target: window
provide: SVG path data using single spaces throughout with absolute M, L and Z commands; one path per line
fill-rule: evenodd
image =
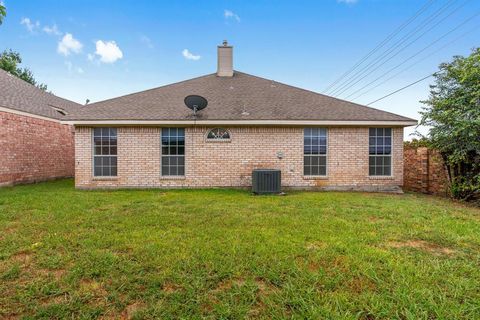
M 228 140 L 230 139 L 230 135 L 229 131 L 223 128 L 214 128 L 207 132 L 207 140 Z
M 162 144 L 161 171 L 162 176 L 183 176 L 185 173 L 185 128 L 162 128 L 161 140 Z
M 327 128 L 304 128 L 304 175 L 309 176 L 326 176 L 327 172 Z
M 391 176 L 391 165 L 392 143 L 392 132 L 391 128 L 369 128 L 369 176 Z
M 94 146 L 94 176 L 117 176 L 117 128 L 94 128 L 93 138 Z

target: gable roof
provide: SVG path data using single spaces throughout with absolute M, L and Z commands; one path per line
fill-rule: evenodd
M 82 107 L 82 105 L 59 97 L 39 89 L 23 80 L 1 69 L 0 70 L 0 107 L 11 109 L 39 116 L 60 120 L 65 118 L 62 114 L 55 110 L 55 108 L 63 110 L 67 115 L 74 112 Z
M 175 121 L 192 121 L 192 113 L 184 104 L 184 97 L 194 94 L 204 96 L 208 101 L 208 106 L 197 113 L 197 121 L 267 121 L 351 121 L 355 122 L 360 121 L 408 122 L 412 125 L 415 120 L 391 113 L 342 100 L 244 73 L 236 71 L 233 77 L 219 77 L 215 73 L 192 79 L 95 103 L 80 109 L 76 112 L 65 117 L 69 120 L 82 120 L 103 121 L 120 120 L 143 121 L 152 120 Z

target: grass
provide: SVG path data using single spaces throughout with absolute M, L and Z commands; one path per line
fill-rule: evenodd
M 399 195 L 321 192 L 293 192 L 285 196 L 253 196 L 242 190 L 169 190 L 75 191 L 71 179 L 40 184 L 0 189 L 0 318 L 50 319 L 79 318 L 189 319 L 193 318 L 228 319 L 246 318 L 411 319 L 480 319 L 480 210 L 437 198 L 414 194 Z

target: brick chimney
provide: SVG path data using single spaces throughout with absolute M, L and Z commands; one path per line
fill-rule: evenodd
M 232 77 L 233 75 L 233 47 L 228 45 L 228 44 L 227 40 L 224 40 L 221 46 L 218 46 L 218 50 L 217 52 L 218 56 L 217 71 L 217 76 L 222 77 Z

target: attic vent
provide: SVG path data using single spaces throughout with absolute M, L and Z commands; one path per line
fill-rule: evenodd
M 64 116 L 68 114 L 65 111 L 65 110 L 62 109 L 51 105 L 49 105 L 50 107 L 58 113 Z

